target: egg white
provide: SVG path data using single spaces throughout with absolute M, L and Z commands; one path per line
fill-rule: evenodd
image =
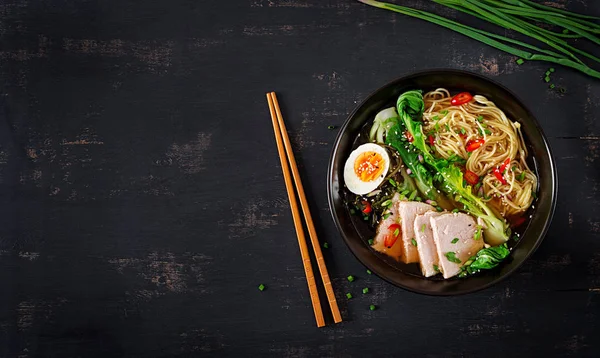
M 353 151 L 352 151 L 345 164 L 344 169 L 344 181 L 347 188 L 352 192 L 359 195 L 366 194 L 376 189 L 383 181 L 388 172 L 390 160 L 388 153 L 383 147 L 373 143 L 368 143 L 360 146 Z M 374 152 L 381 155 L 384 167 L 383 171 L 378 178 L 368 182 L 362 181 L 356 174 L 354 170 L 354 163 L 358 156 L 365 152 Z

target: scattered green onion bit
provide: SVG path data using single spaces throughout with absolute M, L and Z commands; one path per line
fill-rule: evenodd
M 436 210 L 439 212 L 442 212 L 443 211 L 443 207 L 442 209 L 439 205 L 437 208 L 436 206 Z
M 479 240 L 481 237 L 482 231 L 482 227 L 479 225 L 477 225 L 477 229 L 474 236 L 474 240 Z
M 260 291 L 264 291 L 266 288 L 267 287 L 263 284 L 260 284 L 258 287 L 258 288 Z
M 327 128 L 330 130 L 332 130 L 336 128 L 337 127 L 333 125 L 329 125 Z
M 547 75 L 544 79 L 544 80 L 546 83 L 550 82 L 550 77 L 548 76 Z
M 433 267 L 433 269 L 437 272 L 439 272 L 439 268 L 438 265 L 434 264 Z
M 553 67 L 549 68 L 549 70 L 551 73 L 555 72 L 555 68 L 551 68 Z
M 391 213 L 387 213 L 383 215 L 383 219 L 385 220 L 389 218 L 390 215 L 391 217 Z
M 376 306 L 372 304 L 369 306 L 370 311 L 371 310 L 372 311 L 376 310 Z
M 487 135 L 491 135 L 492 133 L 490 130 L 486 129 L 484 131 Z
M 483 122 L 483 118 L 484 120 L 483 116 L 479 115 L 477 118 L 478 123 L 479 122 Z
M 373 239 L 369 239 L 368 241 L 369 245 L 373 245 L 374 242 Z
M 351 293 L 346 293 L 346 297 L 349 299 L 353 299 L 351 298 L 353 297 Z
M 416 247 L 417 247 L 417 243 L 415 239 L 413 237 L 411 240 L 411 244 Z
M 515 241 L 518 241 L 519 240 L 519 236 L 515 234 L 513 237 L 514 242 Z
M 448 110 L 443 110 L 439 112 L 441 113 L 441 114 L 445 116 L 446 115 L 448 114 Z
M 369 288 L 363 288 L 362 292 L 364 293 L 362 294 L 365 294 L 369 292 Z
M 436 115 L 431 118 L 435 121 L 438 121 L 440 119 L 439 116 Z
M 426 224 L 422 224 L 422 225 L 420 229 L 421 232 L 424 232 L 426 228 Z
M 565 93 L 567 92 L 565 88 L 561 87 L 559 88 L 559 92 L 564 94 Z
M 456 244 L 459 240 L 458 238 L 454 238 L 451 242 L 452 244 Z
M 453 252 L 447 252 L 446 251 L 445 256 L 450 262 L 457 263 L 461 263 L 461 260 L 458 258 L 457 258 L 455 253 Z
M 386 207 L 387 207 L 391 205 L 392 204 L 392 200 L 390 199 L 389 199 L 385 201 L 380 205 Z
M 408 199 L 410 201 L 411 201 L 417 196 L 417 192 L 416 190 L 412 192 Z
M 394 230 L 393 234 L 394 236 L 398 236 L 399 234 L 400 233 L 398 228 Z
M 519 181 L 523 181 L 525 177 L 525 172 L 521 172 L 517 177 L 517 178 Z
M 518 65 L 522 65 L 525 61 L 521 58 L 520 58 L 516 60 L 516 62 Z
M 550 84 L 549 87 L 550 89 L 554 89 L 555 87 L 555 85 L 554 84 Z
M 460 210 L 456 208 L 452 210 L 452 213 L 458 213 L 459 211 Z
M 460 131 L 462 135 L 463 133 L 463 135 L 466 134 L 466 130 L 465 129 L 461 127 Z
M 347 279 L 349 282 L 353 282 L 355 280 L 354 276 L 351 275 L 347 277 Z
M 324 242 L 323 246 L 326 250 L 327 249 L 329 248 L 329 244 L 326 242 Z
M 397 186 L 397 183 L 391 178 L 388 180 L 391 185 L 395 187 Z
M 372 272 L 371 271 L 367 269 L 367 271 L 366 269 L 367 274 L 372 274 Z
M 356 214 L 356 210 L 352 208 L 351 207 L 350 212 L 352 215 Z

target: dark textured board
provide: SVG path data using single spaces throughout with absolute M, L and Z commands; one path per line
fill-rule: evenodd
M 515 58 L 433 25 L 346 0 L 126 1 L 36 1 L 4 0 L 0 2 L 0 357 L 181 356 L 214 355 L 286 357 L 400 355 L 438 357 L 461 356 L 598 356 L 600 352 L 600 169 L 600 82 L 558 65 L 552 81 L 569 89 L 565 96 L 549 91 L 542 79 L 549 65 L 538 63 L 515 64 Z M 559 170 L 559 201 L 551 229 L 539 250 L 518 272 L 504 282 L 481 292 L 459 297 L 428 297 L 406 292 L 368 274 L 345 247 L 329 216 L 324 180 L 335 131 L 326 127 L 341 124 L 359 100 L 383 84 L 410 71 L 444 67 L 464 69 L 487 75 L 512 89 L 537 116 L 550 140 Z M 316 329 L 286 196 L 265 98 L 269 90 L 278 91 L 321 240 L 332 246 L 324 252 L 345 322 Z M 553 5 L 600 16 L 597 2 L 559 0 Z M 456 17 L 453 12 L 415 0 L 401 2 Z M 350 273 L 358 278 L 353 284 L 345 279 Z M 268 287 L 263 293 L 256 288 L 261 282 Z M 346 301 L 345 292 L 352 292 L 355 298 Z M 472 25 L 482 23 L 458 16 Z

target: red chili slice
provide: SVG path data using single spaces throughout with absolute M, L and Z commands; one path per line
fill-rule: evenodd
M 476 185 L 479 181 L 479 176 L 475 173 L 469 170 L 466 170 L 464 177 L 468 184 L 472 185 Z
M 401 232 L 401 226 L 398 224 L 392 224 L 388 227 L 388 231 L 392 234 L 387 235 L 384 241 L 384 246 L 388 248 L 391 248 L 395 243 L 399 237 Z M 398 229 L 398 234 L 394 236 L 394 232 Z
M 504 174 L 505 171 L 509 164 L 510 164 L 511 160 L 510 158 L 506 158 L 502 165 L 500 167 L 500 173 Z
M 507 182 L 503 176 L 502 177 L 502 173 L 499 168 L 495 168 L 493 171 L 494 176 L 503 184 L 506 185 L 507 183 Z
M 473 96 L 468 92 L 461 92 L 453 97 L 451 100 L 451 105 L 456 106 L 457 106 L 470 102 L 473 98 Z
M 411 133 L 407 131 L 406 132 L 405 130 L 404 135 L 410 144 L 411 143 L 412 143 L 414 139 Z
M 361 211 L 366 214 L 367 214 L 371 213 L 372 209 L 372 208 L 371 204 L 367 201 L 362 201 L 361 203 L 365 206 L 363 210 Z
M 433 146 L 435 142 L 435 138 L 431 135 L 428 137 L 429 143 L 432 147 Z
M 521 226 L 526 220 L 526 218 L 524 217 L 519 217 L 513 220 L 512 219 L 511 227 L 514 228 Z
M 467 142 L 466 147 L 467 152 L 472 152 L 482 146 L 485 142 L 485 140 L 483 139 L 478 139 L 474 140 L 471 140 Z

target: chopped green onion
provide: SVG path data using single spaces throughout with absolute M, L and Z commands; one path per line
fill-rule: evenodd
M 420 229 L 421 232 L 424 232 L 426 228 L 426 224 L 422 224 L 422 225 Z
M 327 128 L 330 130 L 332 130 L 336 128 L 337 127 L 333 125 L 329 125 Z
M 346 297 L 349 299 L 353 299 L 351 298 L 353 297 L 351 293 L 346 293 Z
M 436 123 L 434 127 L 436 132 L 439 132 L 440 130 L 440 128 L 439 123 Z
M 486 129 L 484 131 L 487 135 L 491 135 L 492 133 L 490 130 Z
M 363 219 L 364 221 L 368 221 L 369 220 L 369 216 L 364 216 Z
M 444 209 L 439 206 L 437 206 L 436 209 L 438 212 L 442 212 L 443 210 Z
M 366 269 L 367 274 L 372 274 L 372 272 L 371 271 L 367 269 L 367 271 Z
M 412 192 L 408 199 L 408 201 L 412 201 L 417 195 L 417 191 L 416 190 Z
M 456 208 L 452 210 L 452 213 L 458 213 L 459 211 L 460 210 Z
M 385 201 L 380 205 L 386 207 L 387 207 L 391 205 L 392 204 L 392 200 L 390 199 L 389 199 Z
M 394 230 L 393 235 L 397 237 L 399 234 L 400 233 L 398 228 Z
M 261 283 L 258 287 L 258 288 L 260 291 L 264 291 L 266 288 L 266 286 L 262 284 Z
M 446 122 L 445 126 L 447 131 L 450 132 L 451 130 L 448 124 Z
M 352 208 L 350 210 L 350 214 L 352 215 L 356 214 L 356 210 Z
M 324 248 L 327 249 L 329 248 L 329 245 L 326 241 L 323 245 Z
M 397 183 L 391 178 L 388 180 L 391 185 L 395 187 L 397 186 Z
M 371 310 L 372 311 L 376 310 L 376 306 L 372 304 L 369 306 L 370 311 Z
M 448 114 L 448 110 L 443 110 L 439 112 L 441 113 L 441 114 L 445 116 L 446 115 Z
M 521 58 L 520 58 L 516 60 L 516 62 L 518 65 L 522 65 L 525 61 Z
M 461 127 L 461 128 L 460 130 L 461 134 L 465 135 L 463 134 L 467 134 L 466 133 L 465 129 Z
M 461 260 L 455 256 L 457 255 L 453 252 L 447 252 L 446 251 L 445 256 L 450 262 L 457 263 L 461 263 Z
M 451 242 L 452 244 L 456 244 L 459 240 L 458 238 L 454 238 Z
M 373 239 L 369 239 L 368 241 L 369 245 L 373 245 L 374 241 Z
M 477 225 L 477 229 L 474 236 L 474 240 L 479 240 L 481 237 L 482 231 L 482 227 L 479 225 Z
M 355 280 L 354 276 L 351 275 L 347 277 L 347 279 L 349 282 L 353 282 Z
M 437 272 L 439 272 L 439 268 L 438 265 L 434 264 L 433 267 L 433 269 Z
M 479 115 L 477 118 L 478 123 L 479 122 L 483 122 L 483 118 L 484 120 L 483 116 Z
M 369 288 L 363 288 L 362 292 L 364 293 L 362 294 L 365 294 L 369 292 Z
M 550 82 L 550 77 L 548 76 L 547 75 L 544 79 L 544 80 L 546 83 Z
M 385 220 L 389 218 L 390 215 L 391 217 L 391 213 L 387 213 L 383 215 L 383 219 Z
M 554 89 L 555 87 L 555 85 L 554 84 L 550 84 L 549 87 L 550 89 Z
M 550 71 L 546 71 L 545 75 L 548 76 L 549 76 L 551 72 Z
M 549 68 L 550 73 L 551 72 L 555 72 L 555 68 L 551 68 L 553 67 Z
M 422 200 L 422 198 L 418 196 L 415 198 L 415 201 L 417 201 L 421 202 Z
M 525 177 L 525 172 L 521 172 L 517 177 L 517 178 L 519 181 L 523 181 Z
M 431 118 L 435 121 L 438 121 L 440 118 L 436 115 Z
M 417 247 L 417 243 L 415 239 L 413 237 L 411 240 L 411 244 L 416 247 Z

